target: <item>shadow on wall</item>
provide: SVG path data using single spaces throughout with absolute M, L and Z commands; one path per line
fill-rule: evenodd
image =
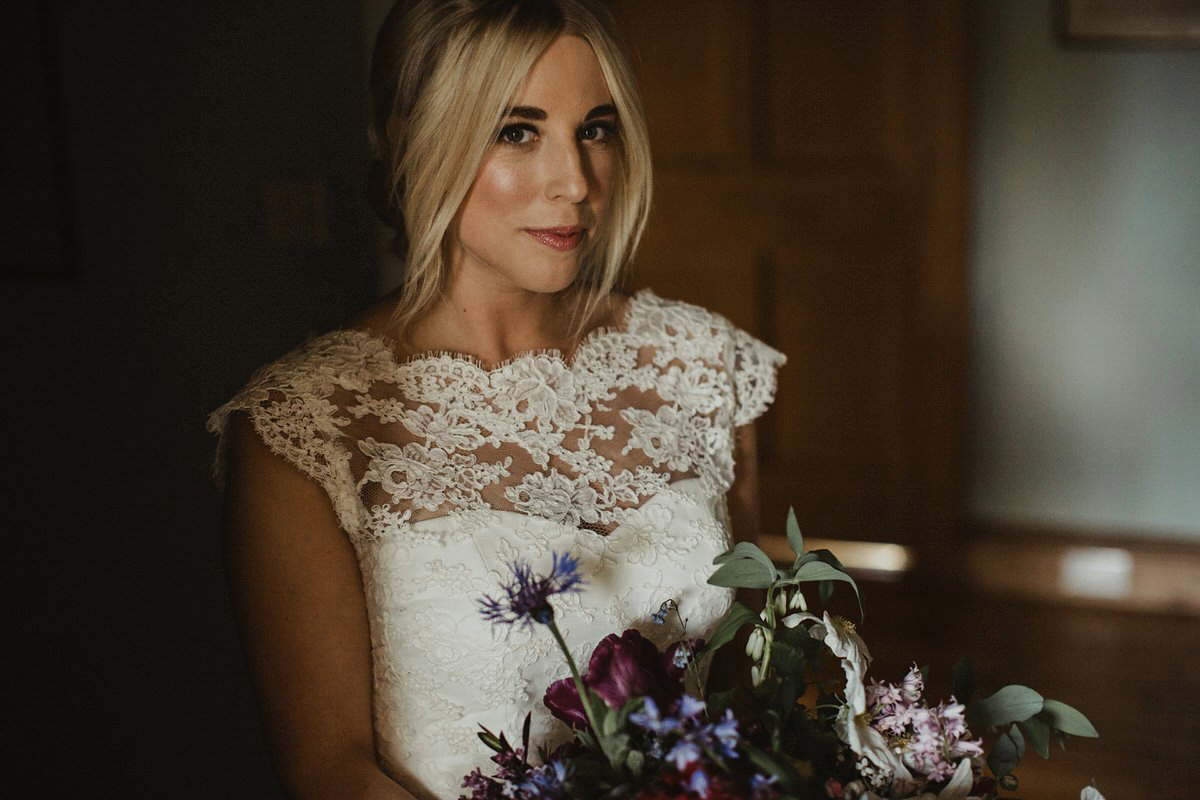
M 74 274 L 6 280 L 5 365 L 16 378 L 9 484 L 21 605 L 16 652 L 23 679 L 15 725 L 22 734 L 15 758 L 48 796 L 71 796 L 82 786 L 128 786 L 136 796 L 276 797 L 228 607 L 219 553 L 219 498 L 208 477 L 213 444 L 203 427 L 205 416 L 248 378 L 252 369 L 344 319 L 374 297 L 373 228 L 361 190 L 367 161 L 358 4 L 204 1 L 181 4 L 136 0 L 99 4 L 61 0 L 49 4 L 59 58 L 51 66 L 61 79 L 61 116 L 78 252 Z

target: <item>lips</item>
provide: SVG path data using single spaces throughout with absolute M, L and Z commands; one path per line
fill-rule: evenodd
M 559 251 L 569 251 L 575 249 L 583 239 L 586 229 L 580 226 L 565 226 L 560 227 L 537 229 L 527 228 L 523 230 L 541 244 Z

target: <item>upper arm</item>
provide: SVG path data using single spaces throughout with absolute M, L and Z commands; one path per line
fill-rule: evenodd
M 734 429 L 734 480 L 727 494 L 727 500 L 734 541 L 757 541 L 760 523 L 756 436 L 754 423 L 750 422 Z
M 237 620 L 277 769 L 285 784 L 293 784 L 348 757 L 375 757 L 371 719 L 371 659 L 366 607 L 355 551 L 340 527 L 328 496 L 320 486 L 265 447 L 243 413 L 230 419 L 223 542 L 227 572 Z

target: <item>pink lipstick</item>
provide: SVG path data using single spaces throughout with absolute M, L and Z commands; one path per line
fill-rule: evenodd
M 579 226 L 566 226 L 553 228 L 537 229 L 523 229 L 527 233 L 540 243 L 559 251 L 570 251 L 577 247 L 582 240 L 586 229 Z

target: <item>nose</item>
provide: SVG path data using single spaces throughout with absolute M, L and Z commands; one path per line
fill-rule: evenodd
M 580 143 L 573 138 L 570 142 L 565 142 L 549 148 L 546 184 L 546 196 L 552 200 L 563 200 L 573 203 L 580 203 L 587 197 L 589 189 L 588 165 Z

